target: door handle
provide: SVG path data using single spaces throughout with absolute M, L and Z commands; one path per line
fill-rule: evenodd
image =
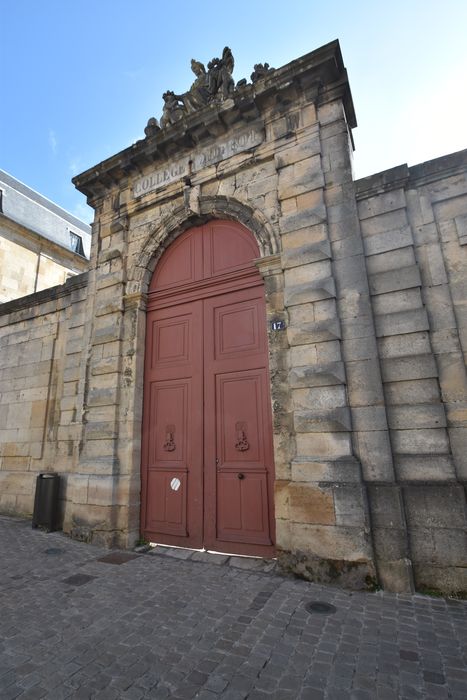
M 243 480 L 245 477 L 246 476 L 242 473 L 238 473 L 237 476 L 237 477 L 239 480 Z

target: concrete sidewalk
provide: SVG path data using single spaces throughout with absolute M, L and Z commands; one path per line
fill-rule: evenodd
M 201 700 L 326 699 L 385 700 L 424 698 L 467 699 L 467 602 L 380 593 L 352 593 L 279 576 L 275 572 L 247 571 L 219 560 L 220 565 L 154 553 L 108 558 L 109 551 L 76 542 L 58 533 L 48 534 L 32 529 L 29 521 L 0 516 L 0 700 L 48 698 L 55 700 L 63 698 L 83 699 L 196 698 Z M 333 604 L 335 612 L 308 612 L 305 605 L 315 601 Z

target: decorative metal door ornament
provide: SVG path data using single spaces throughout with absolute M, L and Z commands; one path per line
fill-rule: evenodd
M 235 449 L 239 451 L 244 451 L 248 450 L 250 446 L 245 431 L 246 427 L 246 423 L 242 422 L 237 422 L 235 427 L 237 435 L 237 440 L 235 445 Z
M 174 440 L 175 425 L 166 425 L 166 439 L 163 446 L 163 450 L 170 452 L 175 450 L 176 446 Z

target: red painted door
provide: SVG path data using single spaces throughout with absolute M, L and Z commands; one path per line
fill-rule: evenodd
M 160 543 L 236 553 L 269 556 L 273 555 L 273 454 L 264 291 L 262 281 L 252 261 L 259 255 L 256 243 L 247 229 L 233 223 L 215 221 L 184 233 L 161 259 L 151 285 L 148 305 L 144 397 L 142 469 L 142 530 L 146 538 Z

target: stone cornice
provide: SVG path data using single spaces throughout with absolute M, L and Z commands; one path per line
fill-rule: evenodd
M 356 197 L 360 200 L 397 189 L 409 189 L 416 188 L 447 177 L 465 173 L 467 169 L 467 149 L 409 167 L 407 164 L 400 165 L 364 178 L 355 181 Z
M 88 272 L 84 272 L 70 278 L 63 284 L 52 287 L 0 304 L 0 316 L 26 309 L 30 311 L 34 307 L 57 299 L 71 295 L 72 292 L 87 287 L 88 283 Z
M 339 44 L 336 40 L 276 70 L 272 70 L 254 84 L 248 84 L 236 89 L 232 97 L 219 104 L 211 104 L 187 116 L 179 122 L 137 142 L 133 145 L 73 178 L 74 185 L 91 200 L 101 195 L 109 188 L 121 184 L 126 177 L 142 171 L 148 165 L 161 162 L 220 136 L 237 127 L 243 127 L 260 118 L 265 104 L 273 98 L 278 106 L 284 100 L 284 109 L 288 109 L 291 93 L 303 93 L 312 101 L 323 103 L 340 97 L 343 101 L 350 127 L 356 126 L 354 109 L 346 72 L 343 62 Z

